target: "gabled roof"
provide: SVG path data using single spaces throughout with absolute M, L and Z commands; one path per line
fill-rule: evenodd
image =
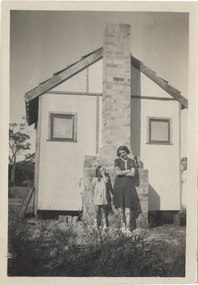
M 81 60 L 78 61 L 64 69 L 56 73 L 49 79 L 41 83 L 35 88 L 25 94 L 25 98 L 26 102 L 28 102 L 37 97 L 45 93 L 60 84 L 88 67 L 99 60 L 103 57 L 103 48 L 100 48 L 87 55 L 82 57 Z
M 41 83 L 35 88 L 25 94 L 26 110 L 26 116 L 28 124 L 28 125 L 32 125 L 32 124 L 37 122 L 38 112 L 38 97 L 43 94 L 57 86 L 85 69 L 99 60 L 103 57 L 103 48 L 100 48 L 84 56 L 78 61 L 68 66 L 64 69 L 56 73 L 49 79 Z
M 182 96 L 180 91 L 179 91 L 173 87 L 165 80 L 156 75 L 156 73 L 147 67 L 140 61 L 134 57 L 132 55 L 131 57 L 131 61 L 132 65 L 142 72 L 164 90 L 169 94 L 182 105 L 182 108 L 188 108 L 188 100 L 184 97 Z
M 68 66 L 64 69 L 58 72 L 54 73 L 51 78 L 41 83 L 36 87 L 25 94 L 26 110 L 26 116 L 28 125 L 32 125 L 33 123 L 37 123 L 38 115 L 38 97 L 41 95 L 54 88 L 65 81 L 74 76 L 99 60 L 103 58 L 103 49 L 102 47 L 84 56 L 78 61 Z M 157 84 L 168 93 L 176 100 L 182 105 L 182 108 L 188 108 L 188 100 L 180 94 L 181 92 L 172 87 L 168 82 L 156 75 L 156 73 L 150 69 L 145 66 L 142 62 L 135 58 L 136 57 L 131 56 L 131 64 L 136 68 L 142 72 Z

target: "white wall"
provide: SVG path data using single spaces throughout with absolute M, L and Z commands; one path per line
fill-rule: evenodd
M 38 203 L 38 210 L 77 210 L 81 209 L 82 201 L 79 189 L 79 182 L 83 174 L 83 163 L 85 154 L 92 155 L 96 155 L 96 131 L 95 127 L 96 123 L 96 97 L 86 96 L 64 95 L 44 94 L 42 98 L 41 137 L 40 142 L 40 161 L 39 180 Z M 73 112 L 77 113 L 77 142 L 59 142 L 49 141 L 49 112 Z
M 82 203 L 82 198 L 80 194 L 79 182 L 83 174 L 83 164 L 85 155 L 96 155 L 97 149 L 101 147 L 101 127 L 102 105 L 102 97 L 99 98 L 99 136 L 96 136 L 96 118 L 97 114 L 96 109 L 97 99 L 95 96 L 75 95 L 44 94 L 40 97 L 41 117 L 39 118 L 41 126 L 40 145 L 39 178 L 38 193 L 38 210 L 77 210 L 81 209 Z M 88 72 L 85 70 L 66 81 L 54 89 L 54 91 L 91 92 L 98 93 L 102 93 L 102 59 L 88 68 Z M 49 141 L 49 112 L 72 112 L 77 113 L 77 142 L 59 142 Z M 95 140 L 98 139 L 97 145 Z
M 179 103 L 176 101 L 164 101 L 146 100 L 142 100 L 141 113 L 141 159 L 144 164 L 144 168 L 148 169 L 149 173 L 149 182 L 150 186 L 149 191 L 149 210 L 180 210 L 180 159 L 179 136 Z M 147 127 L 147 117 L 172 118 L 172 145 L 167 145 L 147 144 L 147 138 L 148 131 Z M 152 96 L 167 97 L 171 98 L 168 94 L 156 86 L 150 86 L 155 83 L 149 82 L 147 78 L 142 76 L 142 96 Z
M 84 155 L 96 155 L 96 97 L 89 96 L 61 95 L 46 94 L 41 96 L 42 105 L 40 158 L 38 209 L 65 210 L 77 210 L 81 208 L 82 201 L 79 192 L 79 181 L 82 176 Z M 161 101 L 147 100 L 141 99 L 141 150 L 140 157 L 144 164 L 144 168 L 149 170 L 149 182 L 150 186 L 149 205 L 149 210 L 178 210 L 180 205 L 180 162 L 179 139 L 179 106 L 178 102 L 170 101 Z M 49 112 L 77 112 L 77 138 L 78 142 L 54 142 L 48 141 L 49 133 Z M 164 117 L 172 118 L 172 145 L 155 145 L 147 144 L 147 117 Z M 89 81 L 88 92 L 102 92 L 102 61 L 100 61 L 89 68 Z M 56 90 L 86 92 L 86 71 L 83 72 L 56 88 Z M 141 96 L 157 96 L 172 98 L 168 94 L 149 79 L 142 74 L 141 79 Z M 102 106 L 102 99 L 100 96 L 99 103 L 99 149 L 101 146 L 101 128 Z
M 101 59 L 101 60 L 97 62 L 89 67 L 89 92 L 93 92 L 100 93 L 102 94 L 103 90 L 103 83 L 102 85 L 103 79 L 103 59 Z M 99 100 L 99 140 L 98 150 L 100 151 L 100 149 L 102 146 L 102 138 L 101 134 L 102 130 L 102 97 L 100 97 Z

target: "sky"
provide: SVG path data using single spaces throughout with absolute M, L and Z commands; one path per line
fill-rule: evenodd
M 131 24 L 131 49 L 132 55 L 139 59 L 148 67 L 156 72 L 156 74 L 168 81 L 171 85 L 180 91 L 184 97 L 188 98 L 188 64 L 189 22 L 188 13 L 140 12 L 70 11 L 36 11 L 30 10 L 26 11 L 14 10 L 11 11 L 10 32 L 10 122 L 19 122 L 25 113 L 25 104 L 24 97 L 25 93 L 37 86 L 42 82 L 52 77 L 54 73 L 77 61 L 83 56 L 103 46 L 103 41 L 104 29 L 108 23 Z M 34 150 L 35 134 L 33 127 L 29 128 L 32 138 L 32 147 Z M 184 110 L 182 119 L 185 126 L 186 123 L 186 116 Z

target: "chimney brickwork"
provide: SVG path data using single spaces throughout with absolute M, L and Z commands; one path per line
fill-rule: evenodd
M 95 166 L 100 164 L 105 166 L 113 187 L 115 178 L 114 165 L 114 160 L 116 157 L 116 151 L 119 145 L 123 144 L 128 146 L 130 150 L 131 142 L 131 51 L 131 33 L 130 26 L 122 24 L 120 25 L 109 24 L 106 28 L 104 37 L 103 56 L 103 89 L 102 122 L 102 146 L 97 156 L 86 156 L 84 163 L 84 170 L 83 213 L 83 219 L 89 223 L 93 222 L 95 215 L 94 205 L 92 203 L 93 190 L 91 184 L 92 179 L 95 175 Z M 138 172 L 138 182 L 136 183 L 136 187 L 143 214 L 138 219 L 139 226 L 147 224 L 148 204 L 148 170 L 140 168 Z
M 131 75 L 130 36 L 130 25 L 116 25 L 110 24 L 106 27 L 103 48 L 103 99 L 102 128 L 102 147 L 100 151 L 100 156 L 108 158 L 108 156 L 111 161 L 115 156 L 116 149 L 120 144 L 124 144 L 130 147 L 130 122 L 131 116 L 130 112 L 131 90 Z

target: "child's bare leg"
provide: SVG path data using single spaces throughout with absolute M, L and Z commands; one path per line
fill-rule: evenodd
M 107 226 L 108 228 L 107 214 L 107 209 L 106 205 L 104 205 L 101 210 L 102 214 L 102 226 L 104 230 Z
M 95 213 L 94 222 L 94 226 L 98 227 L 96 226 L 98 226 L 98 222 L 99 210 L 99 206 L 97 205 L 95 205 Z

